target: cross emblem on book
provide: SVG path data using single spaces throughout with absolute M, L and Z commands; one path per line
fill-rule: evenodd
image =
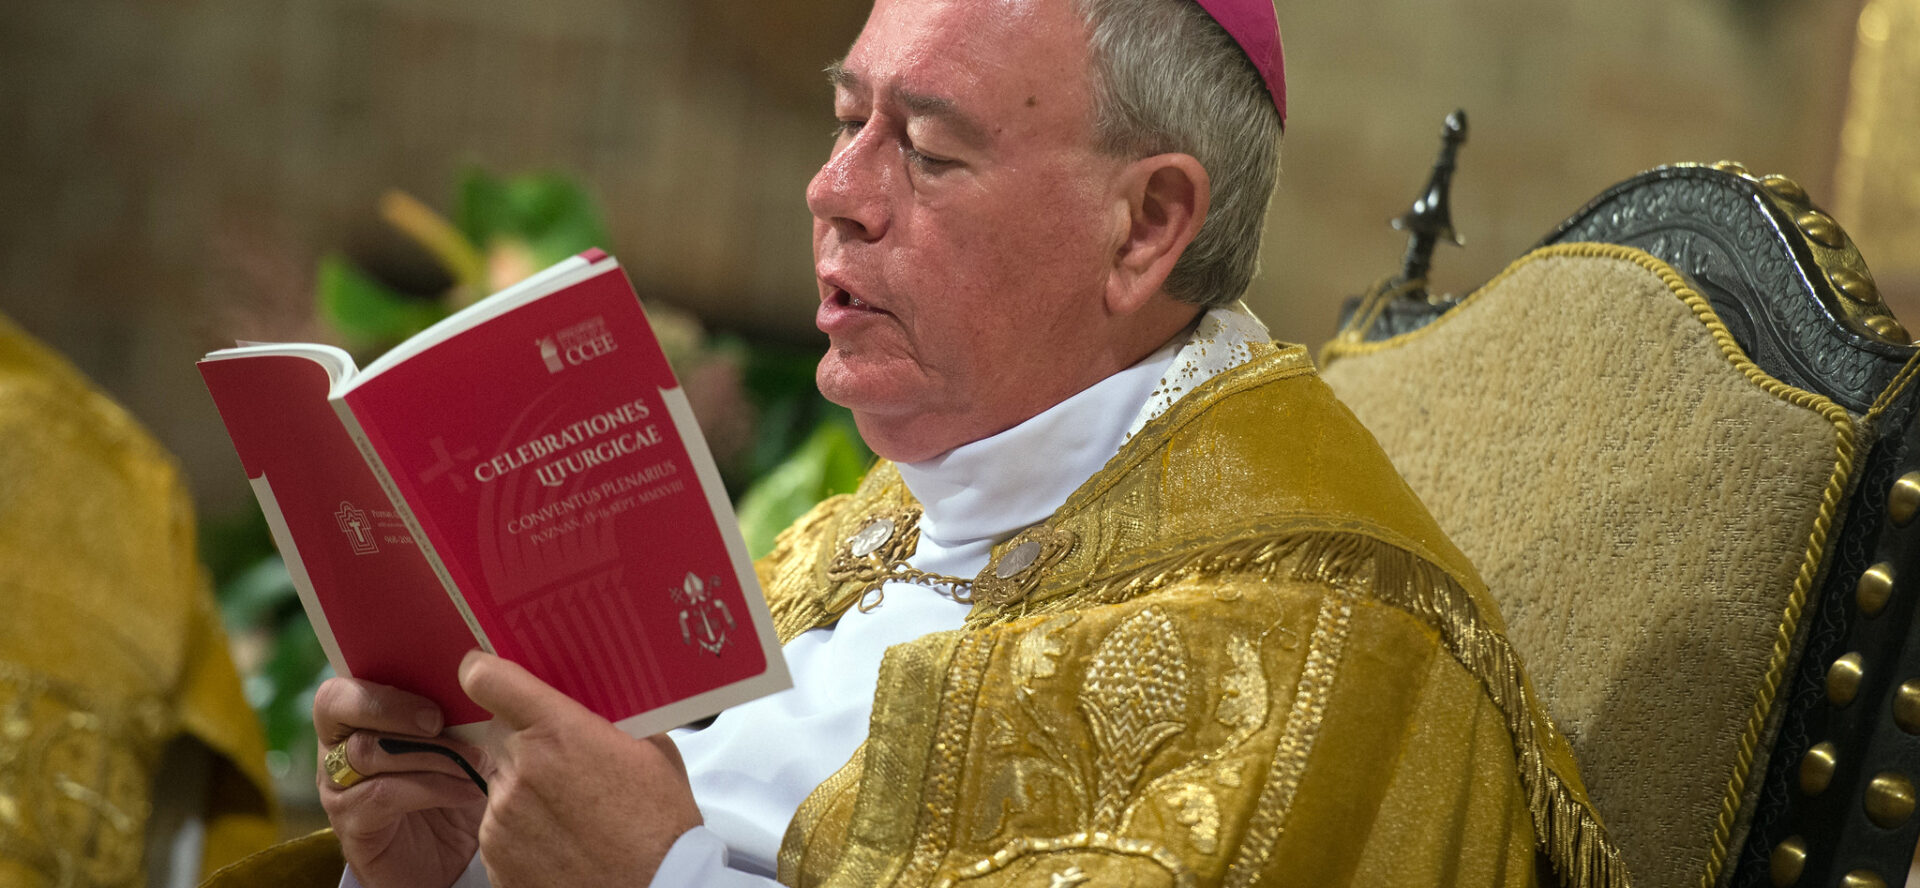
M 365 512 L 346 501 L 341 501 L 339 509 L 333 514 L 340 529 L 347 536 L 354 554 L 370 554 L 378 551 L 373 534 L 373 527 Z
M 450 479 L 457 492 L 465 493 L 467 486 L 462 473 L 455 471 L 456 460 L 465 461 L 475 458 L 478 454 L 477 448 L 473 447 L 466 448 L 457 453 L 450 453 L 443 437 L 435 436 L 429 442 L 437 461 L 418 474 L 418 482 L 425 485 L 444 475 Z

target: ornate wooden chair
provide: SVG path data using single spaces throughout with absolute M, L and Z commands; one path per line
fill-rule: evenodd
M 1913 784 L 1920 774 L 1920 638 L 1914 632 L 1920 585 L 1920 353 L 1878 298 L 1872 276 L 1848 237 L 1793 181 L 1731 164 L 1664 166 L 1613 187 L 1568 219 L 1500 277 L 1461 301 L 1432 300 L 1424 292 L 1424 253 L 1443 235 L 1450 147 L 1432 189 L 1403 221 L 1416 232 L 1407 273 L 1356 302 L 1322 357 L 1326 379 L 1378 437 L 1408 481 L 1484 574 L 1541 695 L 1576 749 L 1593 798 L 1637 886 L 1879 886 L 1904 884 L 1920 831 Z

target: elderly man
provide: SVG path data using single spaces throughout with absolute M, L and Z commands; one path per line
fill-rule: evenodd
M 1624 874 L 1585 798 L 1564 743 L 1538 708 L 1478 580 L 1296 347 L 1276 347 L 1236 302 L 1252 275 L 1285 106 L 1278 33 L 1269 0 L 881 0 L 849 55 L 831 69 L 839 134 L 810 190 L 821 326 L 832 342 L 817 374 L 824 395 L 850 408 L 881 462 L 853 495 L 828 500 L 789 530 L 760 570 L 797 686 L 669 738 L 630 739 L 506 661 L 474 653 L 461 668 L 463 687 L 505 727 L 485 798 L 437 756 L 388 756 L 372 743 L 377 734 L 435 735 L 441 720 L 428 703 L 392 689 L 336 679 L 315 702 L 319 734 L 362 779 L 345 788 L 322 776 L 322 796 L 349 864 L 348 881 L 374 886 L 477 884 L 832 885 L 1137 885 L 1624 884 Z

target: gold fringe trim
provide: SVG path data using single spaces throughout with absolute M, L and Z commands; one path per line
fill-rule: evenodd
M 1546 749 L 1557 734 L 1521 673 L 1519 658 L 1503 635 L 1486 627 L 1470 592 L 1444 570 L 1402 548 L 1356 530 L 1305 530 L 1262 533 L 1248 538 L 1223 541 L 1193 552 L 1159 559 L 1089 585 L 1077 593 L 1051 599 L 1017 613 L 1001 613 L 993 622 L 1068 610 L 1096 603 L 1117 603 L 1183 580 L 1228 574 L 1250 574 L 1268 579 L 1284 574 L 1296 580 L 1320 583 L 1408 611 L 1438 629 L 1448 652 L 1481 683 L 1505 719 L 1513 740 L 1537 840 L 1568 888 L 1627 888 L 1631 885 L 1625 865 L 1586 797 L 1548 764 Z
M 1757 387 L 1780 400 L 1818 413 L 1832 423 L 1836 433 L 1834 470 L 1827 483 L 1796 579 L 1775 635 L 1767 673 L 1758 691 L 1738 748 L 1735 771 L 1724 794 L 1711 845 L 1708 866 L 1699 883 L 1700 888 L 1713 888 L 1728 856 L 1730 838 L 1764 727 L 1793 652 L 1792 645 L 1806 602 L 1825 562 L 1831 531 L 1851 485 L 1857 442 L 1857 428 L 1846 410 L 1826 397 L 1791 386 L 1771 376 L 1749 359 L 1707 301 L 1672 266 L 1641 250 L 1612 244 L 1570 243 L 1538 249 L 1509 266 L 1503 273 L 1463 301 L 1460 306 L 1426 326 L 1391 339 L 1369 343 L 1338 341 L 1329 344 L 1322 357 L 1323 362 L 1400 346 L 1432 332 L 1531 262 L 1553 258 L 1589 258 L 1632 262 L 1657 275 L 1706 328 L 1727 361 Z M 1915 377 L 1918 354 L 1876 403 L 1872 417 Z

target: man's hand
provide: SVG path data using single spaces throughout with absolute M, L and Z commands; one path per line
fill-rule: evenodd
M 333 678 L 322 684 L 315 695 L 314 719 L 322 757 L 337 744 L 346 742 L 348 764 L 364 778 L 344 790 L 331 781 L 323 764 L 318 777 L 321 801 L 356 877 L 368 888 L 395 886 L 448 886 L 459 877 L 478 847 L 477 832 L 485 809 L 486 795 L 448 758 L 435 754 L 390 755 L 376 745 L 381 735 L 432 739 L 457 751 L 484 772 L 487 760 L 484 751 L 441 735 L 442 715 L 431 701 L 391 687 L 353 679 Z
M 548 885 L 647 885 L 669 849 L 683 832 L 702 823 L 678 750 L 664 734 L 637 741 L 512 662 L 474 650 L 462 663 L 459 680 L 471 699 L 494 715 L 496 761 L 484 820 L 479 827 L 480 852 L 495 888 Z

